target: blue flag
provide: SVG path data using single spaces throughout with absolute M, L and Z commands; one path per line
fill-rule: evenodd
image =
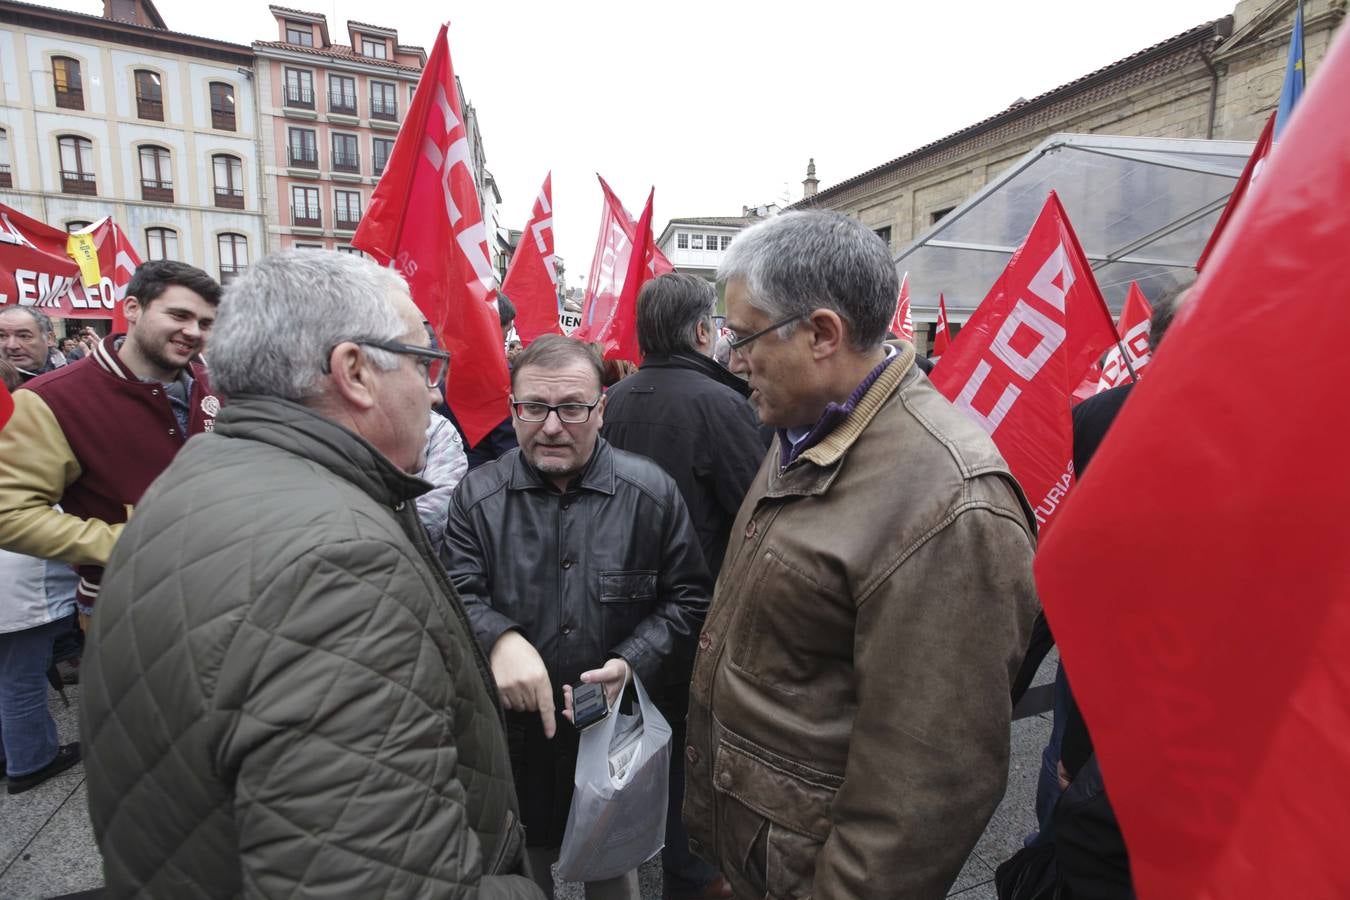
M 1302 4 L 1300 0 L 1297 4 L 1285 77 L 1277 111 L 1273 137 L 1277 140 L 1287 124 L 1295 106 L 1304 91 L 1305 76 Z

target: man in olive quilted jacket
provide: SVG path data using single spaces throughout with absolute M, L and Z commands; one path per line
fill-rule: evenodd
M 113 551 L 91 626 L 93 651 L 86 653 L 83 719 L 91 816 L 111 897 L 542 897 L 525 871 L 524 844 L 496 689 L 455 592 L 437 564 L 413 501 L 431 486 L 408 474 L 422 468 L 431 396 L 446 368 L 399 276 L 359 257 L 294 250 L 263 259 L 232 286 L 221 304 L 210 357 L 216 385 L 230 398 L 211 433 L 193 438 L 146 494 Z

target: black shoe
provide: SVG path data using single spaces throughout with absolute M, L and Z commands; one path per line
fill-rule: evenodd
M 50 778 L 63 772 L 81 761 L 81 749 L 79 741 L 60 746 L 55 758 L 43 768 L 25 776 L 11 777 L 8 784 L 8 793 L 12 795 L 21 793 L 38 786 Z

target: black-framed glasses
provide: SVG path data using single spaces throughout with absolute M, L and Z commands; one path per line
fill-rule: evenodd
M 451 355 L 448 351 L 399 342 L 357 338 L 351 338 L 350 342 L 383 350 L 400 355 L 414 356 L 416 365 L 424 370 L 427 388 L 439 388 L 444 381 L 448 373 Z M 322 363 L 321 370 L 324 374 L 329 374 L 331 355 L 337 344 L 329 348 Z
M 762 329 L 742 338 L 736 337 L 735 332 L 731 332 L 731 337 L 729 343 L 730 350 L 739 352 L 749 344 L 768 333 L 807 316 L 810 312 L 801 312 L 775 322 Z
M 565 424 L 581 424 L 587 422 L 592 412 L 600 404 L 601 397 L 590 403 L 566 403 L 554 405 L 533 401 L 519 401 L 512 395 L 511 400 L 513 408 L 518 419 L 528 423 L 538 423 L 546 421 L 550 413 L 556 413 L 560 421 Z

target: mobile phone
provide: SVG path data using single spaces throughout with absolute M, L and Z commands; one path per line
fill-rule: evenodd
M 579 731 L 583 731 L 603 720 L 609 714 L 609 706 L 603 687 L 598 684 L 583 684 L 575 687 L 572 692 L 573 704 L 573 718 L 575 726 Z

